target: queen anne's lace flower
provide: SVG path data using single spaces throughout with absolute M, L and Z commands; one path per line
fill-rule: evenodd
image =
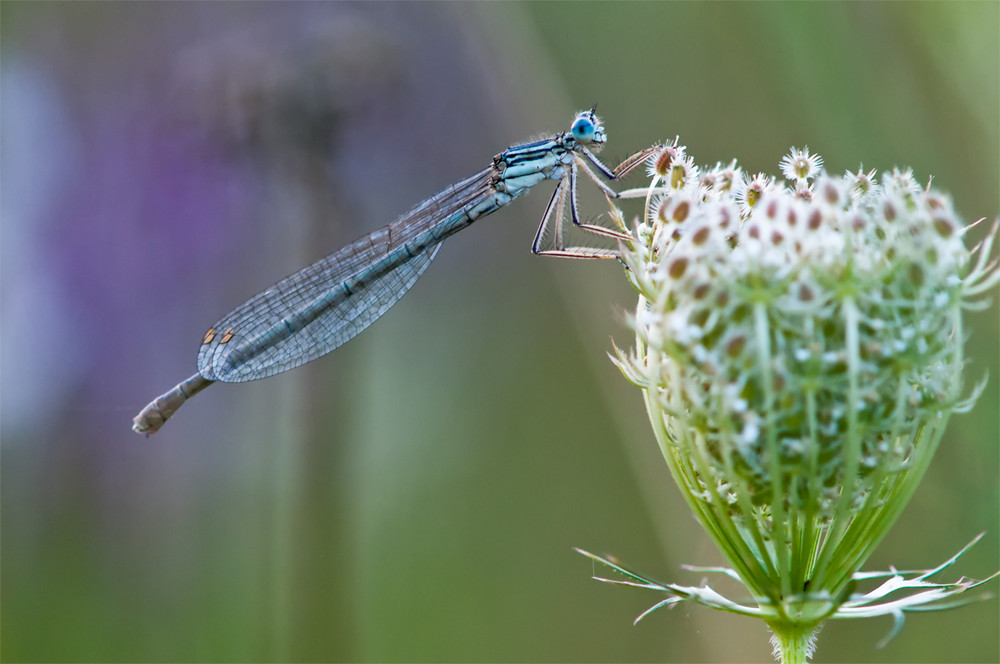
M 822 167 L 823 161 L 821 156 L 809 153 L 808 146 L 801 151 L 793 147 L 789 153 L 782 158 L 780 165 L 781 170 L 786 179 L 790 181 L 808 181 L 814 178 Z
M 919 185 L 910 171 L 895 170 L 876 181 L 875 171 L 827 175 L 820 156 L 793 149 L 780 164 L 787 184 L 762 173 L 748 178 L 735 163 L 699 170 L 676 142 L 651 159 L 652 182 L 645 219 L 638 223 L 621 255 L 640 298 L 635 316 L 636 348 L 615 358 L 626 377 L 644 390 L 651 422 L 671 472 L 694 511 L 734 566 L 728 573 L 747 585 L 755 605 L 738 605 L 702 589 L 654 584 L 634 574 L 633 581 L 669 592 L 665 605 L 684 598 L 766 618 L 783 657 L 808 651 L 811 636 L 824 618 L 880 612 L 875 598 L 853 594 L 860 567 L 899 514 L 926 469 L 951 413 L 969 407 L 977 393 L 962 395 L 962 308 L 999 282 L 995 263 L 987 265 L 993 233 L 976 254 L 964 247 L 964 226 L 947 195 Z M 936 594 L 883 609 L 899 616 L 902 609 L 965 590 L 970 583 L 962 582 Z M 924 576 L 903 586 L 924 588 Z

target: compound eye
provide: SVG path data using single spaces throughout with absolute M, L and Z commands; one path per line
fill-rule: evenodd
M 593 140 L 596 130 L 596 125 L 590 112 L 580 113 L 571 126 L 571 132 L 578 141 L 586 143 Z

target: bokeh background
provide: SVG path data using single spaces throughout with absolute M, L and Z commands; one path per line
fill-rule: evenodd
M 528 249 L 548 193 L 535 193 L 448 241 L 426 276 L 386 317 L 338 352 L 301 369 L 259 383 L 215 386 L 186 405 L 157 436 L 145 440 L 130 432 L 131 417 L 150 399 L 194 372 L 199 338 L 218 317 L 270 283 L 390 220 L 428 195 L 480 168 L 507 145 L 566 128 L 575 111 L 598 102 L 610 135 L 607 163 L 677 134 L 701 165 L 738 157 L 746 170 L 774 172 L 788 147 L 809 144 L 832 172 L 906 165 L 952 195 L 968 220 L 1000 214 L 1000 3 L 533 4 L 1 3 L 2 116 L 2 580 L 2 661 L 770 661 L 765 629 L 758 622 L 694 607 L 658 612 L 633 627 L 631 620 L 659 596 L 590 581 L 591 564 L 570 548 L 607 552 L 658 578 L 699 583 L 679 565 L 723 562 L 681 501 L 654 446 L 639 395 L 606 359 L 611 337 L 629 344 L 622 313 L 634 303 L 618 265 L 534 258 Z M 984 529 L 986 537 L 946 577 L 984 577 L 1000 566 L 998 308 L 970 315 L 969 385 L 990 372 L 990 384 L 973 413 L 957 416 L 919 493 L 866 568 L 925 568 L 941 562 Z M 1000 658 L 996 599 L 947 613 L 910 616 L 900 636 L 878 651 L 891 620 L 827 624 L 820 638 L 816 662 L 997 662 Z

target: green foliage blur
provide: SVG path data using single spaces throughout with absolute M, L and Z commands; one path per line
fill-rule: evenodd
M 1000 3 L 804 3 L 1 3 L 0 28 L 3 145 L 0 466 L 0 660 L 5 662 L 234 661 L 772 661 L 763 624 L 694 607 L 655 613 L 634 627 L 630 621 L 659 597 L 590 581 L 592 566 L 571 547 L 615 554 L 637 569 L 667 580 L 701 582 L 679 565 L 723 562 L 684 506 L 656 449 L 639 396 L 607 359 L 611 336 L 629 344 L 623 313 L 635 304 L 619 265 L 534 258 L 528 249 L 548 193 L 535 193 L 451 239 L 412 293 L 362 336 L 310 366 L 255 384 L 214 386 L 191 401 L 156 436 L 144 441 L 130 431 L 131 418 L 148 400 L 194 372 L 197 343 L 210 323 L 253 293 L 405 211 L 427 196 L 479 169 L 507 145 L 566 129 L 575 111 L 598 104 L 610 138 L 602 156 L 611 164 L 646 145 L 678 136 L 700 165 L 738 158 L 745 168 L 775 173 L 788 147 L 809 145 L 831 172 L 904 166 L 952 195 L 968 221 L 1000 214 Z M 992 380 L 972 413 L 955 417 L 924 484 L 868 568 L 928 568 L 945 560 L 983 529 L 987 536 L 948 574 L 989 575 L 1000 561 L 998 308 L 968 315 L 969 387 L 988 372 Z M 820 634 L 816 662 L 997 662 L 998 603 L 995 599 L 947 613 L 910 617 L 899 638 L 876 651 L 889 622 L 831 623 Z

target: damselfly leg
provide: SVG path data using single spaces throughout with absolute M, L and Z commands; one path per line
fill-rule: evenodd
M 625 192 L 617 192 L 600 178 L 598 173 L 609 181 L 615 181 L 623 177 L 661 148 L 657 144 L 635 153 L 610 170 L 590 151 L 582 148 L 574 155 L 574 159 L 568 166 L 566 175 L 561 179 L 547 205 L 532 245 L 532 252 L 538 255 L 587 259 L 616 259 L 619 255 L 616 249 L 567 245 L 565 239 L 567 199 L 570 212 L 569 217 L 573 226 L 587 232 L 621 241 L 630 239 L 621 232 L 600 225 L 583 222 L 578 209 L 577 196 L 578 171 L 587 175 L 609 199 L 632 198 L 645 194 L 645 190 L 629 190 Z

